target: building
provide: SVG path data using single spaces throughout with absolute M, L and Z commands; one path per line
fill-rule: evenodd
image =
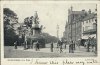
M 91 33 L 91 37 L 95 36 L 96 38 L 96 22 L 95 22 L 97 19 L 96 20 L 97 16 L 95 13 L 91 13 L 91 12 L 90 8 L 88 12 L 84 10 L 80 11 L 73 11 L 73 7 L 72 6 L 69 10 L 68 8 L 68 22 L 66 23 L 65 30 L 63 34 L 63 37 L 68 41 L 72 41 L 70 40 L 76 41 L 85 39 L 86 36 L 90 35 L 90 31 Z M 87 23 L 88 20 L 88 25 Z
M 88 39 L 88 37 L 89 37 L 93 38 L 92 37 L 96 38 L 97 32 L 97 13 L 95 12 L 91 13 L 91 10 L 89 10 L 89 14 L 83 19 L 82 26 L 82 30 L 83 34 L 82 35 L 82 39 Z M 96 11 L 96 10 L 95 9 L 95 11 Z
M 82 35 L 81 28 L 82 24 L 81 26 L 82 18 L 82 17 L 86 15 L 85 14 L 86 12 L 84 10 L 80 11 L 73 11 L 73 7 L 71 7 L 68 11 L 68 22 L 66 23 L 64 37 L 65 35 L 65 39 L 66 37 L 68 42 L 69 40 L 78 41 L 76 40 L 81 39 L 81 33 Z
M 69 32 L 68 22 L 66 22 L 65 31 L 63 32 L 63 36 L 64 42 L 67 42 L 68 40 L 68 33 L 69 35 L 68 30 Z

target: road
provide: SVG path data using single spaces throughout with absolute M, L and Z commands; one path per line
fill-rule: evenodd
M 40 51 L 35 51 L 35 49 L 33 49 L 23 50 L 23 47 L 19 46 L 18 45 L 18 49 L 14 49 L 14 46 L 5 46 L 4 49 L 4 57 L 7 58 L 48 58 L 61 57 L 94 57 L 97 55 L 93 52 L 86 52 L 86 49 L 85 48 L 81 46 L 80 48 L 80 50 L 77 46 L 75 51 L 73 52 L 75 53 L 69 53 L 68 44 L 66 49 L 63 49 L 63 51 L 61 54 L 58 48 L 54 48 L 54 50 L 55 51 L 51 52 L 49 47 L 45 48 L 41 48 Z

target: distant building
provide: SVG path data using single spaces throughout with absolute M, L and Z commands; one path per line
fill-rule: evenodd
M 67 26 L 69 26 L 68 22 L 66 22 L 65 31 L 63 33 L 64 42 L 68 41 L 69 37 L 68 38 L 69 31 L 69 27 Z
M 96 22 L 95 22 L 97 19 L 97 14 L 95 12 L 93 13 L 92 14 L 90 9 L 87 13 L 85 10 L 79 11 L 73 11 L 73 7 L 71 7 L 68 11 L 68 22 L 66 22 L 65 30 L 63 34 L 63 37 L 68 41 L 72 40 L 75 41 L 82 40 L 83 39 L 87 39 L 84 37 L 90 35 L 90 33 L 87 33 L 91 31 L 91 35 L 93 33 L 96 37 Z
M 67 39 L 67 41 L 71 40 L 76 41 L 81 38 L 81 34 L 82 34 L 81 30 L 82 26 L 81 21 L 82 23 L 82 16 L 86 15 L 85 14 L 85 11 L 84 10 L 80 11 L 73 11 L 73 7 L 70 7 L 72 8 L 68 10 L 68 23 L 66 23 L 65 32 L 65 36 Z

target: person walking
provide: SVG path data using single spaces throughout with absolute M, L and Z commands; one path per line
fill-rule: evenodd
M 31 49 L 33 49 L 33 40 L 31 40 Z
M 95 44 L 94 40 L 95 42 L 94 38 L 93 36 L 91 40 L 92 52 L 94 52 L 94 49 Z
M 90 52 L 90 37 L 88 38 L 87 47 L 87 52 Z
M 51 52 L 53 52 L 53 41 L 51 44 Z
M 72 46 L 71 47 L 72 53 L 74 53 L 75 47 L 74 41 L 72 41 Z
M 71 41 L 69 41 L 69 53 L 71 53 Z
M 40 50 L 40 46 L 38 40 L 37 42 L 37 50 L 39 51 Z
M 37 51 L 37 42 L 35 40 L 34 45 L 35 51 Z
M 74 53 L 74 49 L 73 46 L 74 48 L 73 42 L 72 40 L 69 46 L 69 53 Z
M 65 48 L 66 50 L 66 45 L 67 45 L 65 42 Z
M 73 50 L 75 50 L 75 41 L 73 41 Z
M 61 40 L 60 42 L 60 53 L 64 52 L 62 50 L 62 44 L 63 44 Z
M 25 40 L 24 44 L 23 42 L 24 48 L 25 51 L 27 48 L 26 44 L 27 46 L 27 41 Z
M 35 48 L 37 52 L 39 49 L 40 51 L 39 46 L 38 40 L 35 44 Z
M 14 44 L 14 48 L 17 49 L 17 41 L 15 41 Z

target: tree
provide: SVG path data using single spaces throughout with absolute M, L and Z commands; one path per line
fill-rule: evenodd
M 26 26 L 31 28 L 33 23 L 33 16 L 29 17 L 27 17 L 24 19 L 24 23 Z
M 15 33 L 12 25 L 14 24 L 10 22 L 15 22 L 16 24 L 17 20 L 16 22 L 17 17 L 16 13 L 13 12 L 15 11 L 13 11 L 8 8 L 4 8 L 3 10 L 4 18 L 4 45 L 13 45 L 13 44 L 17 39 L 18 41 L 18 37 Z M 12 21 L 13 18 L 14 21 Z
M 44 37 L 46 41 L 46 43 L 57 42 L 58 38 L 54 36 L 52 36 L 47 33 L 43 33 L 40 35 L 44 36 Z

